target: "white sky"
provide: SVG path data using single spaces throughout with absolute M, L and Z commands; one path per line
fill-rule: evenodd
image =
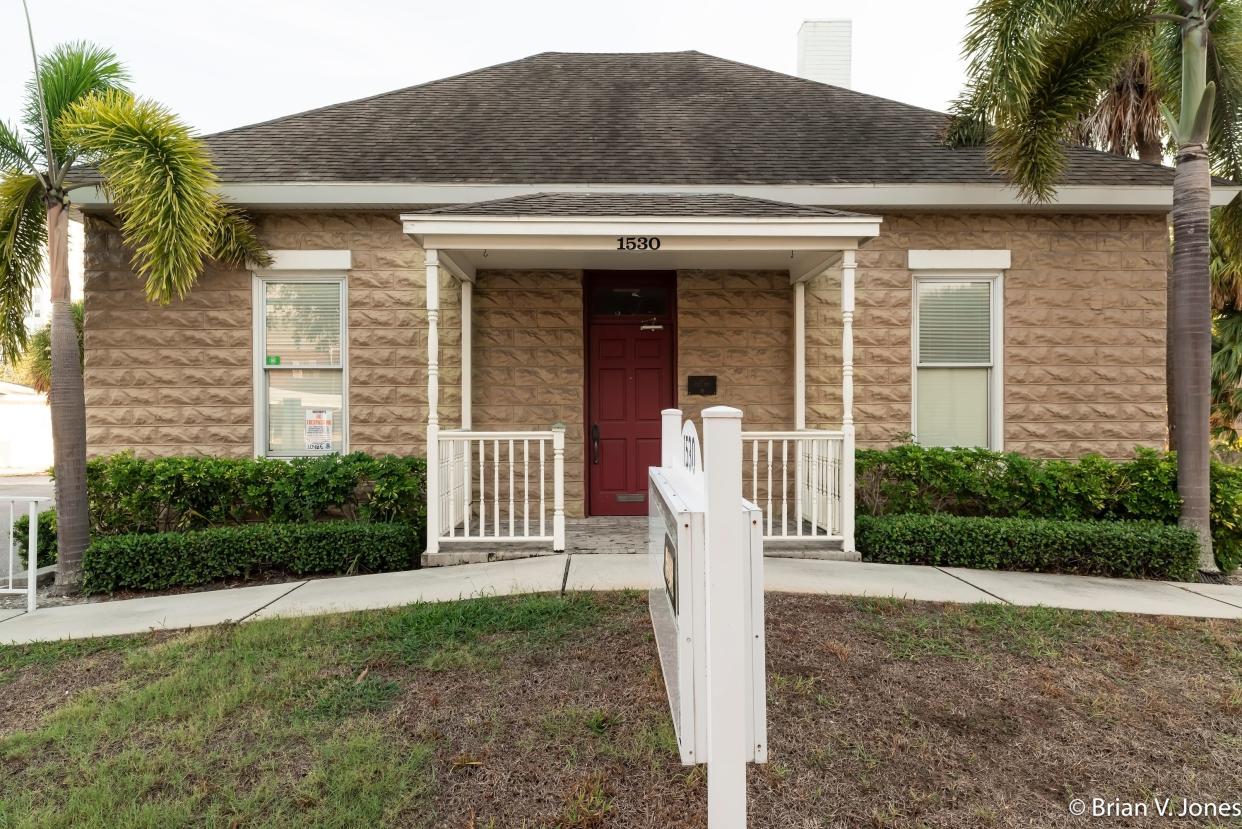
M 207 133 L 435 79 L 544 51 L 668 51 L 692 49 L 793 74 L 796 66 L 796 33 L 803 19 L 853 19 L 853 87 L 859 90 L 942 111 L 957 93 L 964 77 L 958 51 L 972 0 L 870 0 L 866 2 L 779 0 L 616 0 L 607 4 L 588 0 L 442 0 L 436 3 L 402 0 L 30 0 L 37 44 L 43 51 L 62 41 L 85 39 L 113 48 L 132 71 L 134 91 L 170 106 L 199 131 Z M 0 0 L 0 119 L 15 122 L 31 67 L 20 0 Z

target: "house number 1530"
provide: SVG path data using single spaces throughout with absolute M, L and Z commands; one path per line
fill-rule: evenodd
M 661 245 L 661 241 L 659 237 L 634 236 L 625 236 L 621 237 L 617 237 L 617 250 L 636 250 L 643 251 L 650 250 L 654 251 L 659 249 Z

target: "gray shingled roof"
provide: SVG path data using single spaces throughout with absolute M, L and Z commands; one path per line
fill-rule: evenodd
M 409 88 L 223 132 L 207 138 L 224 182 L 414 182 L 705 184 L 1000 183 L 981 148 L 947 149 L 939 138 L 947 116 L 919 108 L 695 52 L 637 54 L 546 53 Z M 1063 183 L 1083 185 L 1169 185 L 1172 169 L 1074 147 Z
M 821 207 L 793 204 L 765 199 L 724 194 L 639 194 L 617 193 L 539 193 L 502 199 L 454 205 L 441 206 L 414 211 L 418 214 L 465 216 L 577 216 L 600 217 L 748 217 L 752 218 L 829 217 L 863 217 L 863 214 Z

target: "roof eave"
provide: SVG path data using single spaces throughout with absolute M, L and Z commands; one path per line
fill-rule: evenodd
M 1034 204 L 1024 201 L 1013 187 L 1006 184 L 872 183 L 826 184 L 708 184 L 646 185 L 642 184 L 435 182 L 396 183 L 390 182 L 224 182 L 219 189 L 224 198 L 243 207 L 266 210 L 351 208 L 364 209 L 409 208 L 420 205 L 447 205 L 494 200 L 550 191 L 588 193 L 715 194 L 726 193 L 793 203 L 855 210 L 973 210 L 1166 212 L 1172 208 L 1172 185 L 1074 185 L 1058 188 L 1053 202 Z M 84 187 L 73 192 L 74 203 L 86 210 L 101 210 L 111 207 L 105 193 L 97 187 Z M 1223 206 L 1242 190 L 1242 185 L 1217 185 L 1212 188 L 1212 206 Z M 813 217 L 814 222 L 827 217 Z

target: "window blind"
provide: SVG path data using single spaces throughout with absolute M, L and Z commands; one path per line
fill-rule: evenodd
M 305 283 L 267 282 L 265 290 L 266 364 L 283 366 L 298 365 L 339 365 L 341 361 L 341 287 L 339 282 Z
M 919 365 L 991 364 L 991 307 L 990 284 L 986 282 L 960 282 L 925 281 L 917 283 L 918 317 L 918 349 Z

